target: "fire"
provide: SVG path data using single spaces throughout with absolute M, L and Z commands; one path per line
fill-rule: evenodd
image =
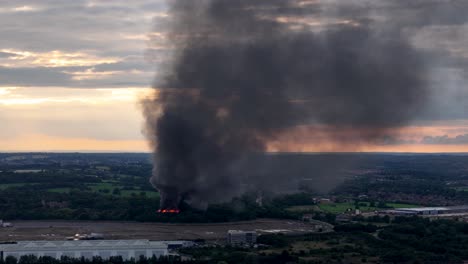
M 166 214 L 176 214 L 180 213 L 180 210 L 178 209 L 160 209 L 156 212 Z

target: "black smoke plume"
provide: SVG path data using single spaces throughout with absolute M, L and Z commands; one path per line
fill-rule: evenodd
M 157 25 L 166 39 L 166 45 L 172 47 L 171 58 L 160 65 L 160 72 L 155 84 L 155 97 L 144 102 L 148 136 L 154 146 L 155 168 L 151 183 L 161 191 L 161 208 L 176 207 L 183 198 L 194 206 L 202 207 L 208 203 L 229 199 L 240 191 L 241 179 L 233 173 L 236 162 L 250 153 L 265 152 L 268 143 L 293 126 L 312 124 L 319 124 L 339 129 L 365 129 L 365 133 L 352 139 L 358 142 L 376 140 L 385 135 L 386 130 L 404 125 L 412 118 L 425 99 L 424 68 L 418 54 L 397 30 L 380 28 L 367 19 L 322 21 L 320 6 L 316 1 L 275 0 L 171 0 L 170 15 L 164 27 Z

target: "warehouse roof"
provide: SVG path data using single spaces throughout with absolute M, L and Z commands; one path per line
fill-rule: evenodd
M 14 243 L 10 243 L 0 244 L 0 250 L 4 251 L 9 250 L 9 251 L 22 250 L 37 250 L 41 249 L 48 250 L 64 249 L 79 250 L 84 249 L 117 248 L 123 248 L 127 249 L 134 248 L 156 248 L 167 249 L 167 242 L 163 241 L 135 240 L 83 240 L 81 241 L 23 241 Z
M 445 207 L 423 207 L 419 208 L 399 208 L 394 210 L 409 211 L 415 211 L 419 212 L 428 211 L 440 211 L 449 210 L 449 208 Z

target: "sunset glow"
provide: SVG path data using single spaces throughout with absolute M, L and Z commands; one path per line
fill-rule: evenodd
M 141 100 L 154 95 L 152 87 L 163 71 L 161 65 L 170 65 L 169 56 L 175 46 L 167 42 L 169 31 L 163 27 L 172 16 L 165 3 L 156 1 L 138 0 L 131 6 L 123 1 L 86 1 L 68 2 L 55 6 L 47 1 L 28 1 L 12 2 L 1 7 L 2 20 L 0 50 L 0 119 L 3 125 L 0 134 L 0 151 L 149 151 L 142 112 Z M 460 62 L 467 58 L 468 51 L 462 34 L 448 38 L 446 31 L 466 32 L 466 25 L 431 25 L 424 27 L 409 27 L 403 32 L 410 35 L 411 45 L 427 53 L 449 54 L 444 63 L 431 65 L 428 83 L 432 92 L 428 99 L 428 106 L 412 120 L 400 126 L 389 128 L 377 138 L 373 138 L 368 128 L 346 126 L 326 127 L 313 120 L 306 124 L 282 128 L 268 141 L 267 150 L 273 152 L 283 151 L 300 152 L 334 152 L 347 151 L 370 152 L 468 152 L 468 114 L 465 70 Z M 335 15 L 301 16 L 290 14 L 261 18 L 289 25 L 294 30 L 308 28 L 312 31 L 322 31 L 328 28 L 353 27 L 365 27 L 365 22 L 330 12 Z M 321 3 L 333 10 L 338 1 L 321 1 L 298 1 L 298 8 L 312 8 Z M 380 22 L 385 19 L 377 10 L 368 18 Z M 228 113 L 220 106 L 220 116 L 228 117 Z M 314 100 L 291 99 L 303 103 L 310 103 Z M 172 39 L 183 40 L 184 36 L 172 36 Z M 362 142 L 363 137 L 372 138 Z

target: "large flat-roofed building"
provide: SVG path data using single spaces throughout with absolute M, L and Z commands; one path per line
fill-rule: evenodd
M 3 260 L 10 255 L 18 259 L 22 256 L 27 255 L 33 255 L 38 257 L 47 256 L 59 259 L 63 256 L 74 258 L 83 258 L 91 259 L 98 256 L 104 259 L 108 259 L 112 256 L 121 256 L 124 260 L 132 258 L 138 259 L 140 256 L 151 257 L 154 255 L 157 257 L 168 254 L 168 248 L 171 242 L 160 241 L 138 240 L 85 240 L 81 241 L 28 241 L 0 244 L 0 253 Z
M 410 215 L 433 216 L 440 215 L 459 214 L 461 215 L 468 214 L 468 206 L 451 206 L 449 207 L 431 207 L 409 208 L 401 208 L 397 209 L 385 210 L 378 213 L 393 215 L 410 216 Z

